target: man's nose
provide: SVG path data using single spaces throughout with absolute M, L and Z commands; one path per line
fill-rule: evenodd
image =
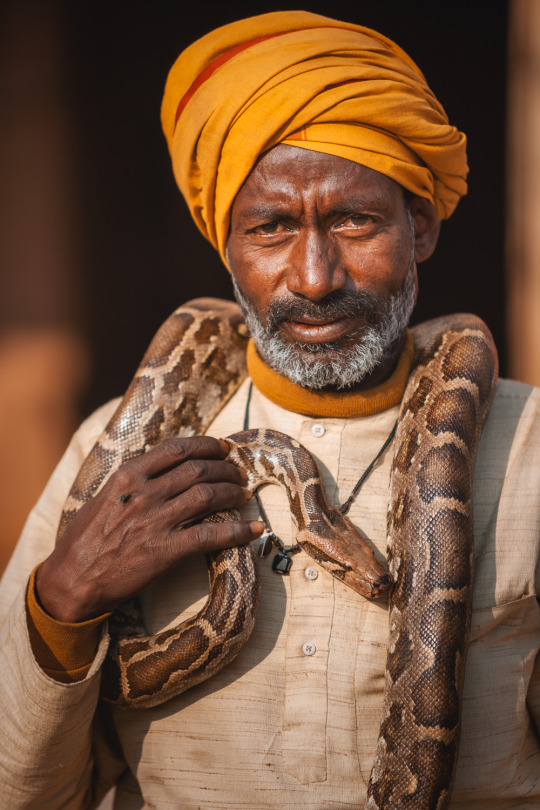
M 287 286 L 290 292 L 300 295 L 314 301 L 319 301 L 331 293 L 344 287 L 347 281 L 347 274 L 339 259 L 339 252 L 329 236 L 317 229 L 310 230 L 299 234 L 297 240 L 294 251 L 290 257 L 290 264 L 287 275 Z

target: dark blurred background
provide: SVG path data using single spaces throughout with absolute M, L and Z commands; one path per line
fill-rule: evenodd
M 0 171 L 2 178 L 0 233 L 0 450 L 2 454 L 0 488 L 13 514 L 0 540 L 7 548 L 77 422 L 104 401 L 123 392 L 156 328 L 177 305 L 197 295 L 232 297 L 229 278 L 218 257 L 196 229 L 174 182 L 159 119 L 161 95 L 168 70 L 183 47 L 212 28 L 249 14 L 298 7 L 298 3 L 188 4 L 166 0 L 88 2 L 61 0 L 4 0 L 0 8 L 0 98 L 3 110 L 0 137 Z M 509 4 L 503 0 L 408 0 L 380 0 L 368 3 L 310 2 L 308 10 L 374 27 L 394 39 L 417 61 L 452 122 L 469 136 L 470 192 L 444 227 L 436 255 L 420 268 L 420 295 L 415 321 L 458 310 L 473 311 L 486 319 L 500 350 L 503 373 L 509 373 L 505 320 L 504 246 L 505 230 L 505 112 L 508 65 Z

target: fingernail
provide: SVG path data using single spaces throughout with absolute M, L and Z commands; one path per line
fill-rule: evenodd
M 263 532 L 265 528 L 265 524 L 261 521 L 250 521 L 250 530 L 254 536 L 260 536 Z
M 239 468 L 239 471 L 242 479 L 244 483 L 247 483 L 248 479 L 248 475 L 245 469 Z
M 221 445 L 224 452 L 224 453 L 228 454 L 231 448 L 227 441 L 220 439 L 219 441 Z
M 243 490 L 246 496 L 247 501 L 248 500 L 251 499 L 251 492 L 248 487 L 242 487 Z

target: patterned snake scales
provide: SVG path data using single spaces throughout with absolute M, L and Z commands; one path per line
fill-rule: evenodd
M 497 377 L 496 352 L 486 326 L 474 316 L 460 315 L 434 320 L 413 329 L 416 360 L 401 405 L 391 479 L 388 518 L 388 558 L 393 587 L 390 600 L 390 626 L 383 715 L 366 805 L 369 810 L 402 808 L 443 810 L 448 807 L 458 751 L 461 702 L 472 595 L 472 471 L 479 438 L 492 399 Z M 93 496 L 118 466 L 168 437 L 201 434 L 246 376 L 245 359 L 246 331 L 236 305 L 215 299 L 199 299 L 178 309 L 159 329 L 116 413 L 84 462 L 63 509 L 58 537 L 80 506 Z M 113 614 L 110 651 L 102 671 L 103 697 L 119 706 L 138 708 L 157 705 L 209 677 L 233 659 L 251 634 L 258 605 L 259 583 L 251 547 L 240 547 L 208 555 L 210 597 L 197 616 L 149 638 L 134 602 Z M 281 483 L 289 492 L 292 514 L 298 528 L 297 541 L 320 565 L 363 595 L 377 597 L 389 587 L 389 576 L 349 521 L 326 503 L 314 461 L 296 441 L 270 430 L 252 430 L 229 437 L 230 460 L 248 470 L 251 491 L 264 482 Z M 208 520 L 231 519 L 234 515 L 220 514 Z

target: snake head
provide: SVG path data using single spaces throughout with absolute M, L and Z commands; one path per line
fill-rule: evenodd
M 361 595 L 372 599 L 379 598 L 390 589 L 392 582 L 386 563 L 379 560 L 370 544 L 348 518 L 338 513 L 331 532 L 325 527 L 324 532 L 306 528 L 299 531 L 297 540 L 304 550 L 332 575 Z

